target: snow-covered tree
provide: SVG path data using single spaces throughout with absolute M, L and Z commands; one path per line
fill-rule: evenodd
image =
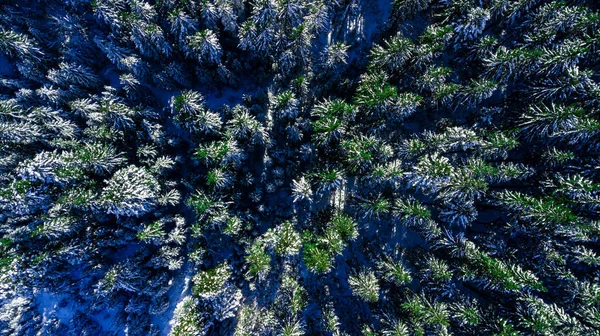
M 119 170 L 106 182 L 107 184 L 103 190 L 101 196 L 101 205 L 106 208 L 108 213 L 120 216 L 132 216 L 139 217 L 149 212 L 156 206 L 157 198 L 160 192 L 160 186 L 155 177 L 151 175 L 148 171 L 142 168 L 134 166 L 129 166 Z

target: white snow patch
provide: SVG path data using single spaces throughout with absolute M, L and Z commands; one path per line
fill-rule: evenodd
M 37 307 L 39 312 L 42 316 L 42 321 L 44 324 L 50 315 L 54 315 L 61 323 L 67 325 L 77 310 L 77 308 L 73 301 L 74 300 L 68 300 L 66 305 L 64 307 L 58 306 L 62 300 L 66 300 L 70 297 L 66 295 L 56 295 L 46 291 L 43 291 L 36 295 Z
M 169 298 L 169 307 L 167 311 L 158 316 L 154 316 L 152 320 L 153 324 L 160 328 L 161 334 L 167 336 L 176 322 L 173 316 L 176 306 L 190 294 L 191 288 L 191 280 L 194 270 L 191 263 L 187 262 L 182 269 L 184 271 L 180 273 L 173 279 L 173 285 L 169 290 L 167 294 Z

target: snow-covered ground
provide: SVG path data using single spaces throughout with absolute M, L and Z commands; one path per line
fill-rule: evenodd
M 169 307 L 166 312 L 157 316 L 153 316 L 152 320 L 152 324 L 159 327 L 161 331 L 161 335 L 168 335 L 174 324 L 173 314 L 177 304 L 191 294 L 191 279 L 193 275 L 193 266 L 187 261 L 177 273 L 175 277 L 173 278 L 171 287 L 167 293 L 167 296 L 169 300 Z

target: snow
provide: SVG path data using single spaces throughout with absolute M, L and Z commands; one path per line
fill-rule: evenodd
M 392 9 L 392 2 L 389 0 L 361 0 L 361 12 L 363 21 L 362 28 L 365 41 L 370 46 L 376 34 L 380 33 L 384 29 L 386 28 Z
M 347 36 L 348 42 L 355 45 L 350 52 L 350 58 L 362 58 L 382 29 L 386 29 L 391 7 L 390 0 L 369 1 L 365 0 L 358 0 L 354 16 L 347 21 L 354 31 L 353 36 Z M 193 263 L 187 261 L 171 281 L 171 286 L 167 293 L 170 305 L 166 312 L 152 317 L 151 322 L 161 331 L 161 335 L 168 335 L 175 322 L 173 314 L 178 304 L 191 294 L 191 282 L 195 269 Z M 343 256 L 338 257 L 334 271 L 321 286 L 328 286 L 339 300 L 335 302 L 335 308 L 338 313 L 358 307 L 346 306 L 347 298 L 351 296 L 347 282 L 337 284 L 336 279 L 346 279 L 348 274 L 353 270 L 351 266 L 357 260 L 364 265 L 366 258 L 357 246 L 356 242 L 346 248 Z M 252 95 L 260 89 L 253 85 L 252 79 L 241 78 L 238 87 L 225 87 L 219 90 L 205 84 L 195 85 L 192 89 L 201 93 L 208 108 L 214 111 L 221 109 L 225 105 L 233 106 L 241 103 L 244 94 Z M 39 311 L 45 321 L 52 315 L 59 319 L 61 323 L 67 324 L 79 309 L 76 302 L 65 295 L 55 295 L 45 291 L 36 296 Z M 123 335 L 127 330 L 117 330 L 115 323 L 117 311 L 111 310 L 104 310 L 93 314 L 93 318 L 100 324 L 105 332 Z M 402 229 L 397 233 L 382 232 L 382 235 L 391 236 L 387 244 L 394 247 L 416 244 L 420 241 L 417 235 Z M 329 201 L 338 209 L 345 209 L 346 200 L 353 191 L 354 180 L 347 180 L 337 189 Z M 168 90 L 144 83 L 162 107 L 167 111 L 172 97 L 180 94 L 180 90 Z M 119 77 L 120 71 L 112 65 L 102 70 L 106 84 L 119 91 L 122 87 Z M 0 54 L 0 75 L 11 75 L 14 71 L 14 65 Z M 332 39 L 332 34 L 328 32 L 319 36 L 316 41 L 316 48 L 322 50 L 321 46 L 329 44 Z M 137 244 L 128 244 L 126 248 L 118 254 L 120 261 L 134 253 L 138 248 Z M 276 204 L 278 200 L 286 200 L 287 194 L 278 193 L 266 196 L 274 200 L 268 204 Z M 347 330 L 352 330 L 352 321 L 342 321 Z M 304 274 L 305 281 L 314 281 L 319 279 L 310 275 Z M 333 41 L 341 40 L 340 35 L 333 33 Z M 359 307 L 364 310 L 363 314 L 369 314 L 367 306 Z M 342 316 L 354 316 L 351 314 L 342 314 Z M 324 204 L 314 204 L 318 208 Z M 170 119 L 167 125 L 173 125 Z M 269 227 L 275 223 L 268 223 Z M 351 15 L 347 11 L 345 15 Z M 315 208 L 310 212 L 316 212 Z
M 191 289 L 191 279 L 194 273 L 194 269 L 191 263 L 187 262 L 182 268 L 182 271 L 178 273 L 173 280 L 173 284 L 167 293 L 169 300 L 169 307 L 166 312 L 158 316 L 154 316 L 152 319 L 152 324 L 158 327 L 161 331 L 161 335 L 167 336 L 176 322 L 173 316 L 177 304 L 190 295 Z
M 106 67 L 102 72 L 105 78 L 109 81 L 109 85 L 115 89 L 119 89 L 123 86 L 120 84 L 119 73 L 117 69 L 113 67 Z
M 35 298 L 37 304 L 37 308 L 42 318 L 43 323 L 47 321 L 51 315 L 55 317 L 61 322 L 59 323 L 68 325 L 70 320 L 78 309 L 76 303 L 72 300 L 70 300 L 68 295 L 58 295 L 43 291 L 36 295 Z

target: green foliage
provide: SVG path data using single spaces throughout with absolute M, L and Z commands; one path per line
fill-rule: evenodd
M 284 336 L 300 336 L 305 334 L 305 333 L 300 322 L 301 321 L 295 320 L 297 321 L 288 321 L 284 322 L 282 326 L 280 328 L 279 335 Z
M 203 193 L 199 192 L 188 201 L 188 203 L 196 212 L 198 216 L 200 216 L 206 213 L 218 203 L 211 199 Z
M 411 321 L 420 327 L 427 326 L 440 330 L 445 330 L 450 324 L 448 305 L 443 302 L 431 301 L 423 295 L 413 295 L 408 298 L 408 300 L 399 306 L 408 313 Z
M 395 199 L 395 206 L 397 210 L 397 213 L 396 217 L 400 217 L 401 221 L 410 225 L 414 225 L 420 222 L 429 220 L 431 218 L 431 214 L 428 208 L 419 203 L 418 201 L 409 199 Z
M 157 220 L 144 227 L 144 229 L 135 236 L 140 240 L 145 242 L 152 241 L 159 241 L 167 234 L 163 230 L 161 222 Z
M 473 301 L 465 304 L 459 303 L 454 304 L 450 307 L 452 311 L 453 318 L 459 321 L 460 325 L 468 327 L 476 326 L 483 322 L 482 312 L 479 306 Z
M 244 228 L 242 219 L 236 216 L 232 216 L 227 219 L 226 226 L 222 232 L 228 235 L 234 235 L 234 236 L 240 233 L 240 231 Z
M 226 283 L 231 275 L 230 267 L 226 263 L 204 271 L 198 272 L 193 278 L 193 294 L 204 297 L 214 296 L 223 291 Z
M 380 288 L 378 282 L 378 280 L 373 272 L 368 270 L 364 270 L 354 276 L 350 276 L 348 279 L 348 282 L 352 290 L 353 294 L 368 302 L 375 302 L 379 300 L 379 294 Z
M 257 306 L 255 302 L 253 305 L 245 305 L 241 307 L 238 317 L 238 322 L 235 328 L 234 336 L 244 336 L 269 334 L 275 326 L 276 320 L 272 312 Z
M 552 104 L 551 106 L 539 105 L 531 106 L 528 111 L 522 117 L 522 123 L 523 131 L 530 137 L 560 137 L 571 136 L 575 133 L 584 132 L 592 132 L 600 128 L 600 122 L 592 117 L 581 107 L 574 105 L 565 106 Z
M 275 241 L 275 252 L 279 255 L 290 255 L 297 254 L 302 244 L 300 234 L 296 232 L 291 222 L 286 221 L 277 228 L 274 234 L 276 235 Z
M 138 217 L 146 213 L 155 206 L 158 195 L 160 191 L 160 185 L 154 176 L 151 175 L 146 169 L 134 166 L 128 166 L 117 171 L 108 182 L 101 195 L 103 204 L 108 208 L 108 212 L 116 215 L 133 216 Z
M 326 144 L 335 141 L 340 140 L 342 136 L 346 133 L 346 129 L 349 121 L 354 117 L 356 110 L 354 106 L 339 99 L 327 100 L 315 106 L 311 112 L 312 116 L 319 119 L 312 121 L 313 131 L 314 131 L 313 138 L 318 144 Z
M 505 290 L 512 291 L 519 291 L 522 287 L 526 287 L 545 292 L 547 290 L 535 275 L 530 271 L 523 270 L 520 266 L 512 264 L 508 265 L 502 261 L 492 257 L 482 251 L 476 250 L 473 254 L 469 256 L 467 261 L 469 266 L 476 272 L 485 278 L 489 279 L 491 287 L 497 286 Z
M 203 335 L 209 333 L 244 335 L 362 334 L 367 335 L 597 335 L 600 328 L 599 243 L 600 239 L 599 114 L 600 9 L 595 1 L 463 0 L 324 1 L 276 0 L 237 1 L 109 0 L 3 1 L 0 35 L 2 69 L 0 111 L 0 335 L 55 334 L 65 332 L 65 312 L 72 335 L 122 331 L 132 335 Z M 118 308 L 110 327 L 96 312 Z M 57 299 L 74 303 L 66 309 Z
M 395 261 L 389 258 L 380 261 L 379 266 L 386 280 L 390 281 L 398 286 L 406 285 L 412 281 L 412 277 L 410 273 L 404 266 L 401 261 Z
M 222 161 L 222 160 L 229 151 L 229 143 L 226 141 L 221 141 L 217 142 L 214 142 L 207 145 L 202 145 L 197 148 L 195 154 L 197 159 L 205 160 L 218 163 Z
M 35 44 L 27 35 L 21 34 L 10 30 L 6 30 L 3 28 L 0 32 L 0 50 L 8 56 L 35 60 L 39 60 L 43 55 L 39 48 Z
M 289 314 L 294 315 L 299 313 L 307 307 L 307 291 L 292 275 L 284 274 L 279 292 L 279 296 L 275 304 L 282 309 L 289 311 Z
M 175 324 L 169 334 L 171 336 L 178 336 L 201 335 L 206 329 L 206 322 L 200 308 L 191 297 L 187 297 L 178 305 L 175 311 Z
M 333 167 L 328 169 L 324 169 L 313 173 L 312 175 L 318 186 L 318 192 L 323 193 L 330 192 L 340 187 L 344 179 L 342 171 Z
M 326 273 L 330 271 L 333 265 L 333 261 L 329 251 L 324 247 L 316 243 L 305 243 L 303 249 L 303 260 L 309 270 L 318 273 Z
M 265 249 L 264 243 L 259 238 L 247 249 L 247 255 L 245 259 L 248 266 L 247 276 L 252 277 L 250 278 L 257 276 L 261 277 L 265 275 L 270 269 L 271 261 L 271 257 Z
M 384 47 L 377 45 L 371 49 L 371 66 L 375 69 L 379 69 L 383 68 L 389 70 L 390 74 L 392 72 L 401 70 L 402 66 L 410 60 L 413 54 L 414 45 L 413 41 L 407 38 L 397 35 L 386 41 Z
M 352 217 L 342 212 L 339 212 L 334 214 L 331 220 L 330 224 L 343 240 L 355 240 L 358 236 L 357 224 Z
M 426 261 L 426 268 L 428 275 L 426 276 L 432 280 L 432 281 L 437 282 L 446 282 L 452 280 L 452 273 L 447 263 L 440 259 L 433 257 L 429 257 Z
M 374 73 L 363 75 L 355 97 L 355 103 L 359 106 L 364 106 L 368 108 L 383 108 L 391 105 L 398 96 L 398 92 L 396 87 L 391 85 L 387 82 L 387 76 L 382 72 L 372 72 Z
M 363 216 L 366 218 L 372 219 L 374 218 L 379 219 L 379 218 L 390 214 L 392 208 L 392 204 L 390 200 L 385 197 L 381 196 L 371 201 L 366 201 L 361 203 L 361 207 L 363 212 Z
M 543 228 L 549 225 L 561 225 L 572 226 L 579 222 L 580 218 L 565 204 L 559 200 L 548 197 L 543 199 L 539 199 L 519 192 L 507 191 L 497 195 L 498 202 L 506 206 L 510 209 L 519 213 L 524 218 L 530 219 L 532 223 Z
M 10 248 L 13 243 L 11 239 L 7 237 L 0 238 L 0 269 L 3 273 L 7 272 L 9 268 L 12 263 L 17 257 L 10 252 Z

